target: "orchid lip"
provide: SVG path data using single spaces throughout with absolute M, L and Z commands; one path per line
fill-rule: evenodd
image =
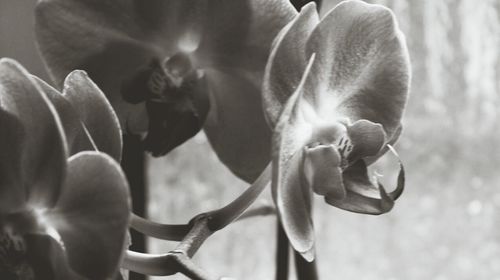
M 45 230 L 38 218 L 37 211 L 28 209 L 20 212 L 13 213 L 3 217 L 0 222 L 0 271 L 14 275 L 15 275 L 15 279 L 35 279 L 35 275 L 34 270 L 28 261 L 28 252 L 27 243 L 25 239 L 25 234 L 45 232 Z
M 33 269 L 30 265 L 26 260 L 27 247 L 26 242 L 22 236 L 8 229 L 0 230 L 0 271 L 2 271 L 2 276 L 5 273 L 13 275 L 15 279 L 35 279 Z
M 206 90 L 205 77 L 203 71 L 194 68 L 189 54 L 179 52 L 165 59 L 161 62 L 157 59 L 153 59 L 149 65 L 140 69 L 131 79 L 124 82 L 122 86 L 122 96 L 126 102 L 134 104 L 145 102 L 146 110 L 148 114 L 149 122 L 147 134 L 143 141 L 143 148 L 156 156 L 164 155 L 200 131 L 204 123 L 209 110 L 210 104 Z

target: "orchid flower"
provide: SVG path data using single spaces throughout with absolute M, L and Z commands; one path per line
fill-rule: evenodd
M 203 125 L 210 142 L 220 158 L 235 174 L 248 181 L 255 180 L 269 162 L 271 131 L 264 118 L 261 103 L 261 83 L 272 41 L 280 29 L 297 14 L 288 0 L 253 0 L 191 1 L 185 0 L 117 1 L 45 0 L 38 3 L 36 11 L 36 32 L 39 49 L 56 83 L 61 86 L 65 76 L 74 69 L 84 69 L 104 92 L 118 114 L 123 130 L 132 133 L 147 133 L 143 147 L 157 156 L 165 154 L 198 132 Z
M 16 62 L 9 59 L 0 59 L 0 275 L 2 279 L 55 279 L 59 280 L 78 279 L 112 279 L 117 273 L 125 247 L 130 211 L 128 184 L 117 162 L 107 154 L 95 151 L 75 152 L 84 147 L 90 138 L 76 140 L 81 127 L 76 125 L 75 112 L 71 113 L 71 106 L 66 106 L 72 98 L 70 85 L 80 86 L 79 90 L 85 91 L 86 78 L 79 72 L 68 78 L 65 99 L 57 98 L 54 106 L 47 96 L 55 94 L 50 87 L 31 75 Z M 65 121 L 60 118 L 56 108 L 60 110 L 61 116 L 66 116 Z M 88 92 L 82 94 L 81 98 L 89 98 Z M 90 117 L 82 122 L 91 125 Z
M 358 1 L 347 1 L 338 5 L 320 20 L 313 3 L 306 5 L 297 17 L 282 30 L 276 39 L 266 69 L 263 87 L 264 101 L 267 120 L 274 127 L 272 165 L 273 169 L 272 190 L 281 221 L 292 245 L 307 260 L 311 261 L 314 257 L 314 234 L 311 215 L 312 192 L 322 196 L 328 204 L 352 212 L 377 215 L 385 213 L 393 207 L 394 201 L 402 192 L 404 183 L 404 173 L 402 166 L 396 190 L 388 194 L 382 185 L 372 181 L 367 171 L 367 166 L 384 154 L 398 138 L 401 130 L 401 120 L 407 99 L 410 79 L 409 60 L 404 36 L 399 29 L 392 12 L 387 8 Z

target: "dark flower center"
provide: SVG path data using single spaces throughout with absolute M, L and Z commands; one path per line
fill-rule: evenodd
M 315 141 L 305 147 L 308 148 L 312 148 L 320 146 L 328 146 L 330 145 L 336 148 L 340 156 L 340 169 L 345 170 L 351 163 L 348 159 L 354 147 L 351 140 L 348 135 L 346 131 L 340 128 L 344 128 L 335 124 L 334 126 L 322 127 L 318 129 L 312 137 Z
M 194 68 L 188 55 L 180 52 L 162 62 L 157 59 L 153 59 L 148 66 L 141 69 L 130 79 L 122 85 L 122 95 L 125 101 L 134 104 L 145 102 L 149 120 L 148 133 L 143 143 L 145 150 L 150 151 L 155 157 L 165 154 L 196 134 L 202 127 L 209 109 L 208 93 L 204 73 Z
M 33 269 L 28 263 L 26 257 L 26 243 L 23 237 L 15 233 L 9 227 L 4 227 L 0 232 L 0 278 L 7 280 L 13 279 L 28 280 L 35 279 Z

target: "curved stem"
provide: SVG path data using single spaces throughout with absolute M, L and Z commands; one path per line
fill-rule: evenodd
M 233 201 L 221 209 L 206 213 L 211 217 L 208 227 L 209 226 L 211 230 L 215 231 L 219 230 L 223 228 L 235 220 L 255 201 L 265 188 L 270 182 L 271 178 L 271 164 L 269 164 L 252 185 L 242 194 L 237 198 Z
M 176 249 L 167 254 L 159 255 L 144 254 L 131 251 L 127 251 L 123 260 L 122 267 L 129 270 L 145 274 L 163 276 L 170 275 L 180 272 L 192 278 L 201 280 L 210 279 L 201 269 L 194 265 L 191 259 L 207 238 L 209 238 L 214 232 L 223 228 L 241 216 L 245 211 L 258 197 L 269 183 L 271 176 L 271 165 L 268 165 L 256 181 L 242 194 L 233 201 L 224 207 L 217 210 L 201 214 L 196 216 L 186 225 L 163 225 L 146 220 L 133 215 L 132 221 L 133 227 L 145 233 L 162 238 L 168 237 L 174 240 L 182 239 Z
M 192 221 L 192 227 L 188 233 L 174 250 L 166 254 L 158 255 L 141 253 L 130 251 L 126 252 L 122 265 L 123 268 L 139 273 L 158 276 L 165 276 L 172 275 L 179 272 L 193 279 L 197 279 L 202 280 L 211 279 L 205 272 L 194 264 L 190 259 L 196 252 L 206 239 L 213 233 L 208 226 L 208 221 L 209 217 L 205 215 L 196 216 Z
M 236 221 L 240 221 L 246 219 L 255 217 L 260 216 L 265 216 L 275 214 L 275 207 L 271 205 L 264 205 L 245 211 L 241 216 L 240 215 Z
M 206 239 L 211 236 L 214 232 L 223 228 L 239 217 L 257 198 L 268 184 L 271 176 L 271 169 L 269 165 L 254 183 L 241 195 L 232 202 L 221 209 L 195 216 L 188 225 L 163 225 L 146 220 L 133 215 L 132 221 L 133 227 L 145 233 L 160 237 L 168 237 L 175 240 L 182 239 L 182 240 L 174 251 L 163 255 L 152 255 L 128 251 L 121 266 L 132 271 L 152 275 L 171 275 L 177 272 L 180 272 L 191 277 L 199 277 L 197 279 L 210 279 L 206 277 L 201 277 L 201 270 L 193 265 L 190 259 L 197 251 Z
M 166 224 L 156 223 L 138 216 L 132 213 L 131 226 L 132 228 L 139 232 L 155 238 L 166 240 L 177 241 L 181 241 L 191 228 L 191 225 L 187 224 L 172 225 Z
M 127 269 L 138 273 L 156 276 L 163 276 L 172 275 L 178 272 L 175 266 L 175 263 L 170 253 L 166 254 L 156 254 L 158 255 L 142 253 L 127 250 L 125 254 L 124 258 L 122 262 L 122 267 Z
M 241 216 L 242 219 L 252 216 L 269 214 L 273 211 L 270 206 L 259 209 L 253 209 L 245 213 L 245 212 L 255 201 L 269 183 L 271 178 L 271 165 L 268 165 L 255 182 L 233 201 L 227 205 L 217 210 L 197 215 L 192 220 L 196 219 L 197 217 L 204 216 L 208 218 L 208 226 L 212 232 L 220 230 L 239 218 Z M 132 214 L 131 227 L 144 234 L 160 239 L 178 241 L 182 240 L 192 228 L 192 221 L 188 224 L 176 224 L 178 225 L 156 223 Z

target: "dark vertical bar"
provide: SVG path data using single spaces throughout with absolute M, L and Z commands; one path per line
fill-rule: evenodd
M 298 252 L 294 252 L 295 265 L 297 277 L 297 279 L 302 280 L 318 280 L 319 278 L 317 270 L 316 261 L 311 262 L 307 262 Z
M 133 208 L 133 212 L 141 217 L 145 217 L 146 213 L 146 197 L 145 174 L 145 158 L 141 143 L 140 137 L 135 135 L 123 135 L 123 152 L 121 165 L 126 175 L 130 186 Z M 131 229 L 132 246 L 129 249 L 140 252 L 146 252 L 146 241 L 143 235 Z M 144 280 L 147 278 L 144 275 L 131 272 L 130 275 L 129 280 Z
M 276 272 L 276 280 L 287 280 L 289 272 L 289 253 L 290 249 L 288 239 L 284 230 L 280 222 L 278 220 L 277 225 L 277 244 L 276 265 L 277 263 Z

